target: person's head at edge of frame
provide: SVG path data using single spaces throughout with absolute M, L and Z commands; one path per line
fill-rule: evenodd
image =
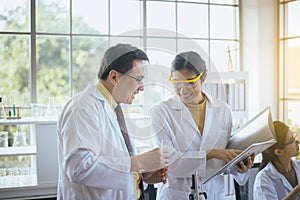
M 169 79 L 173 84 L 175 92 L 180 98 L 184 103 L 191 104 L 199 104 L 205 100 L 205 96 L 202 92 L 202 84 L 206 79 L 207 75 L 207 71 L 205 62 L 197 52 L 191 51 L 187 51 L 189 52 L 184 52 L 177 54 L 171 64 L 171 74 Z
M 290 130 L 289 126 L 288 126 L 284 123 L 280 121 L 274 121 L 273 123 L 275 131 L 276 137 L 277 142 L 263 152 L 262 153 L 262 157 L 263 157 L 260 169 L 262 169 L 270 162 L 275 163 L 273 162 L 278 162 L 280 158 L 284 157 L 289 159 L 285 159 L 288 160 L 291 158 L 299 155 L 299 149 L 298 144 L 299 146 L 299 141 L 297 138 L 295 133 Z
M 144 75 L 144 71 L 142 66 L 145 65 L 145 62 L 149 62 L 149 59 L 144 51 L 136 47 L 129 44 L 118 44 L 107 49 L 102 60 L 98 74 L 98 78 L 101 83 L 107 88 L 114 98 L 117 103 L 121 103 L 130 104 L 134 101 L 135 95 L 144 90 L 143 81 Z

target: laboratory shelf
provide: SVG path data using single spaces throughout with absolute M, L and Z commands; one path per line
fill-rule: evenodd
M 57 122 L 57 118 L 49 118 L 45 117 L 35 118 L 28 117 L 28 118 L 15 119 L 1 120 L 0 121 L 0 126 L 3 125 L 14 125 L 31 124 L 56 124 Z
M 14 147 L 0 148 L 0 156 L 11 156 L 28 155 L 35 155 L 36 153 L 36 148 L 37 150 L 36 146 L 25 146 L 23 147 Z
M 0 168 L 0 199 L 32 199 L 37 196 L 41 198 L 48 197 L 55 197 L 57 189 L 58 170 L 57 157 L 57 118 L 51 117 L 23 117 L 20 119 L 12 119 L 0 120 L 1 131 L 8 132 L 8 147 L 0 147 L 0 158 L 2 158 L 2 164 Z M 24 132 L 26 133 L 26 145 L 14 146 L 13 145 L 15 141 L 15 131 Z M 11 159 L 12 162 L 6 161 Z M 26 163 L 22 161 L 26 159 Z

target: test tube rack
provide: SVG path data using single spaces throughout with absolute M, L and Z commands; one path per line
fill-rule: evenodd
M 6 112 L 6 119 L 21 119 L 21 107 L 19 106 L 8 106 L 4 107 L 4 108 Z

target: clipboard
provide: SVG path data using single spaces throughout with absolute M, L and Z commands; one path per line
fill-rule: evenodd
M 220 174 L 231 173 L 236 171 L 235 166 L 241 161 L 246 158 L 253 153 L 258 154 L 262 152 L 275 143 L 276 143 L 276 139 L 270 107 L 266 107 L 260 112 L 251 119 L 243 126 L 232 134 L 230 138 L 228 143 L 227 148 L 238 149 L 244 149 L 242 153 L 237 156 L 232 160 L 219 169 L 214 172 L 203 179 L 202 183 L 204 184 L 215 176 Z
M 276 143 L 276 139 L 272 139 L 264 142 L 255 143 L 251 145 L 247 148 L 241 153 L 225 165 L 221 168 L 215 172 L 210 176 L 204 179 L 202 182 L 204 184 L 210 180 L 215 176 L 217 175 L 230 173 L 236 171 L 235 165 L 236 165 L 241 161 L 254 153 L 257 155 L 265 150 L 269 147 Z

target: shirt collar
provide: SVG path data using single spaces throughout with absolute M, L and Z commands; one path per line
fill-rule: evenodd
M 117 103 L 114 99 L 112 95 L 106 87 L 99 81 L 98 86 L 97 84 L 97 88 L 101 93 L 105 99 L 111 107 L 113 110 L 117 107 Z

